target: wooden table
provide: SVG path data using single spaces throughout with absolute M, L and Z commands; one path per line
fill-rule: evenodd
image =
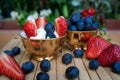
M 76 66 L 80 71 L 80 73 L 79 78 L 75 79 L 76 80 L 120 80 L 120 74 L 113 73 L 111 70 L 111 68 L 107 67 L 101 67 L 101 66 L 95 71 L 89 69 L 88 66 L 89 60 L 84 56 L 82 59 L 78 58 L 73 58 L 72 63 L 67 65 L 62 64 L 61 59 L 62 55 L 66 53 L 71 53 L 73 55 L 72 53 L 73 52 L 68 49 L 64 48 L 62 53 L 59 54 L 61 55 L 57 58 L 51 61 L 51 69 L 48 73 L 50 77 L 50 80 L 68 80 L 65 77 L 65 71 L 67 67 L 72 66 Z M 0 33 L 0 52 L 2 52 L 7 49 L 10 50 L 14 47 L 17 46 L 21 48 L 21 54 L 18 55 L 14 57 L 19 64 L 21 66 L 24 62 L 28 61 L 32 61 L 35 65 L 35 67 L 34 71 L 26 75 L 25 80 L 36 80 L 36 77 L 37 73 L 41 72 L 39 65 L 40 65 L 40 62 L 38 62 L 30 58 L 31 56 L 24 48 L 20 38 L 18 35 L 18 33 L 10 33 L 12 34 L 4 33 Z M 119 44 L 120 42 L 120 31 L 109 31 L 107 32 L 111 37 L 111 39 L 115 42 Z M 0 80 L 14 80 L 12 79 L 11 79 L 3 75 L 0 75 Z

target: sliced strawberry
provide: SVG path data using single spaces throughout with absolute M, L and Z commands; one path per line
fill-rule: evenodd
M 13 57 L 10 56 L 4 53 L 0 54 L 0 73 L 7 76 L 11 78 L 13 78 L 17 80 L 24 80 L 25 76 L 25 75 L 18 64 Z
M 101 66 L 107 66 L 105 67 L 112 66 L 116 61 L 120 61 L 120 46 L 116 45 L 117 44 L 113 44 L 111 45 L 104 50 L 103 51 L 98 57 L 98 61 Z
M 88 41 L 87 43 L 87 47 L 86 54 L 87 58 L 94 59 L 92 58 L 97 58 L 101 52 L 109 46 L 111 45 L 109 42 L 104 39 L 97 36 L 93 36 L 95 37 L 91 37 Z
M 45 18 L 43 17 L 39 17 L 35 20 L 37 28 L 37 29 L 41 27 L 44 27 L 48 22 L 49 21 Z
M 57 32 L 59 36 L 64 36 L 67 30 L 68 25 L 66 19 L 62 16 L 59 17 L 55 19 L 56 31 Z
M 27 37 L 36 36 L 37 36 L 37 28 L 34 22 L 32 21 L 27 21 L 24 25 L 24 30 L 27 36 Z

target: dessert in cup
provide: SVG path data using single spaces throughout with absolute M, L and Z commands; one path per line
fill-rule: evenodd
M 61 16 L 55 19 L 55 25 L 50 22 L 48 22 L 45 18 L 41 17 L 40 17 L 35 20 L 27 21 L 24 26 L 24 31 L 20 33 L 21 38 L 24 46 L 25 48 L 28 52 L 28 53 L 32 54 L 33 59 L 40 61 L 44 59 L 46 59 L 50 60 L 56 57 L 57 53 L 61 50 L 62 46 L 64 43 L 66 35 L 67 27 L 67 23 L 66 19 L 62 16 Z

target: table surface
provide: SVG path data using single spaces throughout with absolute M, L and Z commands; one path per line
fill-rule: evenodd
M 80 72 L 79 78 L 75 79 L 76 80 L 120 80 L 120 74 L 113 73 L 109 67 L 101 67 L 101 66 L 95 71 L 89 69 L 88 66 L 89 60 L 84 56 L 82 59 L 78 58 L 73 58 L 72 63 L 67 65 L 62 64 L 61 59 L 62 55 L 63 55 L 68 52 L 72 54 L 72 51 L 68 50 L 69 49 L 64 48 L 61 54 L 61 51 L 60 53 L 61 55 L 57 58 L 51 61 L 51 69 L 48 73 L 50 77 L 50 80 L 68 80 L 65 77 L 65 72 L 66 68 L 70 66 L 74 66 L 79 67 L 77 68 L 81 71 Z M 10 32 L 5 33 L 0 32 L 0 53 L 1 53 L 5 50 L 7 49 L 10 50 L 14 47 L 17 46 L 21 48 L 21 54 L 18 55 L 14 57 L 17 62 L 18 62 L 20 66 L 25 62 L 28 61 L 32 61 L 35 65 L 35 67 L 34 71 L 26 75 L 25 80 L 36 80 L 36 77 L 37 73 L 41 72 L 39 65 L 40 65 L 40 62 L 38 62 L 30 58 L 31 56 L 24 48 L 20 38 L 18 35 L 19 35 L 19 32 L 12 33 Z M 107 31 L 107 34 L 111 36 L 112 41 L 117 42 L 115 43 L 120 44 L 120 33 L 119 29 L 118 31 L 114 31 L 110 30 L 112 31 Z M 13 80 L 3 75 L 0 75 L 0 80 Z

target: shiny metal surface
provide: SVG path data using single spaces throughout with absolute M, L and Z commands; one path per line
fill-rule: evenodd
M 32 54 L 34 59 L 40 61 L 44 59 L 46 59 L 50 60 L 56 57 L 58 51 L 59 52 L 61 50 L 62 46 L 63 45 L 65 40 L 65 36 L 57 38 L 45 39 L 41 39 L 33 40 L 25 37 L 20 34 L 20 36 L 22 40 L 24 46 L 27 51 L 31 54 Z
M 91 36 L 96 36 L 98 31 L 70 31 L 68 30 L 67 32 L 66 41 L 69 45 L 69 48 L 72 50 L 79 48 L 81 48 L 85 50 L 86 50 L 86 47 L 88 38 L 93 37 Z

